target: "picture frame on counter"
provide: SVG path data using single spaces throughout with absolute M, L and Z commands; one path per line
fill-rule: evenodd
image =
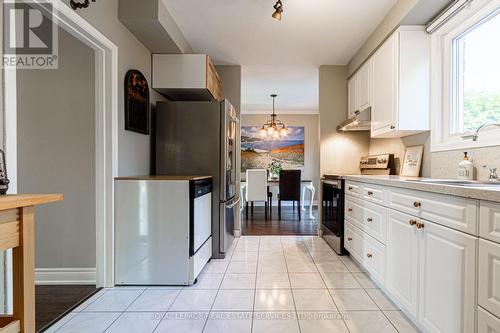
M 423 155 L 424 147 L 425 146 L 421 145 L 416 146 L 406 147 L 400 172 L 400 176 L 411 177 L 420 177 Z
M 150 135 L 150 99 L 149 86 L 146 78 L 140 71 L 133 69 L 127 72 L 125 77 L 124 88 L 125 104 L 124 102 L 125 114 L 125 130 L 127 130 L 147 135 Z

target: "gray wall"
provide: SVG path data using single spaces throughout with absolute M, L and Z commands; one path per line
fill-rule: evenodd
M 113 42 L 117 45 L 119 51 L 118 60 L 118 78 L 119 82 L 118 97 L 118 126 L 119 130 L 118 137 L 118 171 L 120 176 L 149 174 L 150 170 L 150 150 L 151 136 L 141 134 L 124 130 L 124 92 L 122 88 L 122 83 L 126 73 L 130 69 L 138 69 L 144 74 L 151 87 L 151 53 L 130 31 L 126 29 L 118 19 L 118 0 L 106 0 L 93 3 L 87 8 L 76 11 L 80 15 Z M 166 99 L 162 96 L 151 89 L 151 103 L 160 100 Z M 63 0 L 64 3 L 68 4 L 70 0 Z M 177 50 L 172 50 L 173 54 Z
M 288 126 L 304 126 L 305 134 L 305 150 L 303 176 L 304 179 L 309 179 L 314 181 L 314 185 L 317 190 L 316 194 L 316 198 L 319 192 L 319 181 L 320 177 L 319 172 L 319 165 L 320 161 L 319 157 L 320 153 L 319 144 L 319 116 L 316 114 L 284 114 L 280 113 L 277 118 L 281 120 Z M 268 114 L 242 114 L 241 126 L 260 126 L 270 119 Z M 273 198 L 278 198 L 275 194 Z
M 319 101 L 320 123 L 320 139 L 321 153 L 320 174 L 359 174 L 359 160 L 362 155 L 366 155 L 369 150 L 369 132 L 358 132 L 338 133 L 336 127 L 347 118 L 347 73 L 346 66 L 321 66 L 319 70 Z
M 18 193 L 64 193 L 65 201 L 37 208 L 36 244 L 36 268 L 72 267 L 77 268 L 95 268 L 96 251 L 95 206 L 95 96 L 94 70 L 95 66 L 94 51 L 60 28 L 59 35 L 59 70 L 17 70 L 18 109 Z

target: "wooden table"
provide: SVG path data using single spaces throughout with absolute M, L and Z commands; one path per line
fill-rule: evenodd
M 302 188 L 301 209 L 305 212 L 305 196 L 306 190 L 310 192 L 309 213 L 309 219 L 315 219 L 312 213 L 313 202 L 315 193 L 315 188 L 312 180 L 301 180 L 301 183 L 306 185 Z M 240 189 L 241 193 L 241 200 L 242 204 L 241 208 L 242 210 L 245 205 L 246 180 L 241 180 L 241 184 Z M 269 187 L 279 187 L 279 179 L 269 179 L 267 182 Z
M 0 333 L 35 333 L 35 241 L 34 206 L 63 200 L 63 195 L 59 194 L 49 195 L 27 195 L 12 195 L 0 196 L 0 252 L 9 249 L 13 249 L 13 316 L 0 316 Z

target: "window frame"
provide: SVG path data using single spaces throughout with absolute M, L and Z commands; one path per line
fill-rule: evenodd
M 453 58 L 456 54 L 454 41 L 489 18 L 500 9 L 500 0 L 475 0 L 431 35 L 431 148 L 433 152 L 500 145 L 500 129 L 494 128 L 482 132 L 479 140 L 475 142 L 471 139 L 472 132 L 453 134 L 452 128 L 457 129 L 462 126 L 459 118 L 463 116 L 463 110 L 458 113 L 458 117 L 454 117 L 453 112 L 458 99 L 456 87 L 457 82 L 453 80 L 455 71 L 460 69 L 452 67 L 459 64 Z

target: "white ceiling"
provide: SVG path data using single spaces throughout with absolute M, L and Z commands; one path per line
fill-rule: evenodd
M 217 64 L 242 64 L 242 108 L 244 112 L 266 111 L 270 110 L 271 100 L 268 94 L 275 93 L 280 95 L 278 103 L 279 110 L 302 111 L 315 111 L 318 107 L 318 66 L 323 65 L 345 65 L 385 16 L 397 0 L 283 0 L 284 5 L 283 22 L 277 22 L 271 18 L 275 0 L 163 0 L 169 11 L 195 52 L 209 54 Z

